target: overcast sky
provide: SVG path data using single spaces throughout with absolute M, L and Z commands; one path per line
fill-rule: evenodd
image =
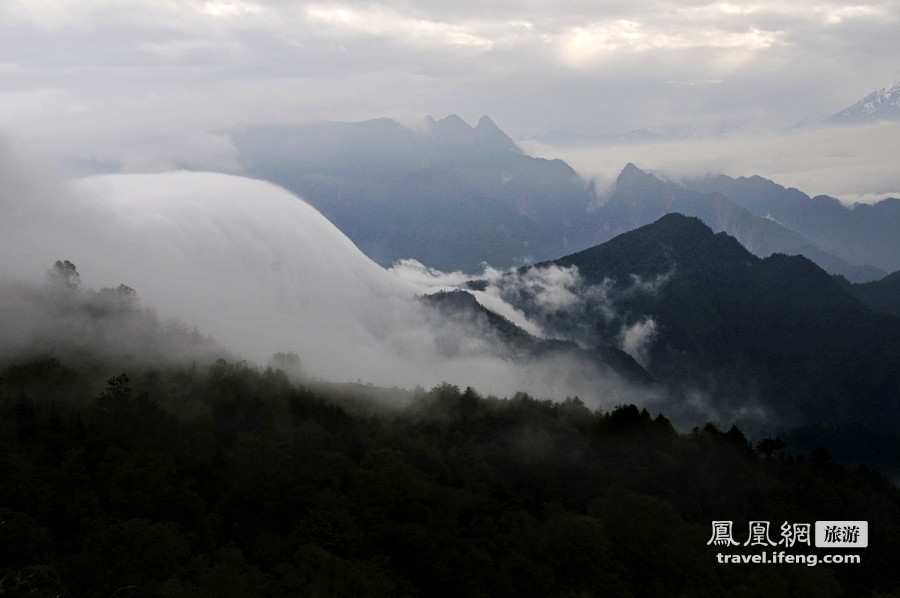
M 24 147 L 101 163 L 127 171 L 159 170 L 179 166 L 226 169 L 235 164 L 228 138 L 216 132 L 233 125 L 314 120 L 358 120 L 387 116 L 411 123 L 426 115 L 458 114 L 472 124 L 485 113 L 516 140 L 623 132 L 642 127 L 698 125 L 709 128 L 734 125 L 753 131 L 779 129 L 807 117 L 826 117 L 900 77 L 900 2 L 892 0 L 852 3 L 793 1 L 725 2 L 641 0 L 539 2 L 535 0 L 334 2 L 159 0 L 0 0 L 0 133 Z

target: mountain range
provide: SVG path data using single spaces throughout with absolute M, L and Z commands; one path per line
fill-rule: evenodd
M 612 192 L 596 211 L 607 239 L 651 222 L 665 214 L 675 212 L 698 217 L 717 232 L 724 231 L 733 236 L 754 254 L 763 257 L 776 253 L 805 255 L 831 273 L 839 274 L 857 283 L 882 278 L 887 272 L 900 268 L 900 241 L 886 229 L 892 222 L 900 224 L 900 200 L 886 200 L 874 207 L 864 206 L 857 212 L 843 207 L 836 199 L 824 198 L 804 202 L 795 196 L 808 197 L 795 190 L 789 191 L 758 177 L 753 181 L 737 180 L 722 176 L 679 184 L 662 180 L 629 164 L 619 176 Z M 779 189 L 798 205 L 791 204 L 796 215 L 785 213 L 785 223 L 772 216 L 771 206 L 753 185 L 757 179 L 769 185 L 763 185 L 765 193 Z M 817 227 L 816 223 L 827 220 L 833 228 Z M 866 218 L 873 210 L 884 217 Z M 785 200 L 779 195 L 771 201 L 777 204 Z M 843 242 L 847 237 L 856 239 L 856 243 Z M 868 265 L 876 261 L 885 268 Z M 816 235 L 814 241 L 804 231 Z M 855 223 L 847 225 L 842 217 Z M 785 210 L 775 210 L 779 215 Z
M 892 272 L 900 269 L 900 209 L 900 199 L 890 198 L 871 205 L 857 204 L 849 209 L 834 198 L 826 196 L 811 197 L 794 188 L 786 188 L 760 176 L 735 178 L 715 176 L 684 182 L 687 188 L 704 192 L 720 194 L 736 205 L 796 233 L 796 242 L 805 242 L 812 247 L 796 246 L 792 252 L 806 255 L 830 272 L 843 274 L 849 278 L 863 281 L 879 275 L 876 270 L 853 272 L 834 260 L 835 255 L 852 264 L 869 264 L 883 271 Z
M 441 120 L 428 119 L 425 130 L 416 132 L 388 119 L 351 123 L 318 123 L 281 127 L 250 128 L 231 133 L 247 175 L 270 180 L 300 195 L 349 236 L 370 258 L 385 266 L 404 258 L 414 258 L 436 269 L 475 271 L 484 261 L 500 267 L 542 259 L 591 245 L 593 241 L 591 227 L 585 222 L 584 209 L 595 196 L 592 185 L 561 160 L 546 160 L 527 156 L 486 116 L 473 128 L 453 114 Z
M 660 179 L 629 164 L 623 170 L 611 192 L 600 198 L 595 187 L 561 160 L 545 160 L 526 155 L 486 116 L 474 128 L 452 115 L 442 120 L 428 119 L 423 131 L 415 131 L 388 119 L 351 123 L 319 123 L 281 127 L 257 127 L 231 132 L 247 175 L 272 181 L 300 195 L 337 226 L 372 259 L 385 266 L 408 257 L 442 270 L 479 271 L 483 262 L 501 268 L 537 262 L 587 248 L 674 211 L 699 217 L 716 231 L 727 231 L 760 258 L 775 252 L 806 255 L 829 272 L 859 283 L 876 280 L 900 268 L 900 242 L 894 231 L 900 230 L 900 200 L 889 199 L 870 206 L 844 207 L 838 200 L 823 196 L 813 198 L 758 177 L 743 179 L 715 177 L 678 184 Z
M 669 384 L 687 398 L 693 390 L 705 394 L 714 410 L 746 411 L 756 405 L 782 422 L 808 422 L 812 416 L 818 423 L 863 422 L 871 426 L 900 425 L 900 317 L 874 311 L 858 300 L 852 291 L 804 257 L 775 254 L 763 259 L 751 254 L 730 235 L 714 232 L 699 219 L 672 213 L 647 226 L 620 235 L 607 243 L 552 261 L 525 268 L 506 276 L 520 276 L 532 269 L 576 267 L 583 284 L 574 291 L 583 300 L 551 312 L 541 311 L 527 294 L 503 294 L 508 301 L 541 324 L 549 336 L 623 346 L 626 332 L 643 323 L 652 330 L 637 356 L 655 380 Z M 590 335 L 573 328 L 588 322 Z M 503 281 L 491 283 L 502 293 Z
M 803 256 L 756 256 L 725 232 L 715 232 L 698 218 L 672 214 L 565 257 L 506 271 L 487 270 L 479 277 L 450 276 L 410 265 L 385 269 L 372 262 L 340 231 L 307 203 L 271 184 L 234 176 L 187 172 L 155 175 L 114 175 L 82 181 L 64 209 L 2 222 L 3 276 L 23 267 L 42 273 L 55 257 L 70 257 L 84 270 L 87 285 L 111 287 L 90 300 L 36 302 L 14 289 L 4 293 L 2 355 L 26 353 L 88 355 L 94 343 L 113 353 L 133 352 L 144 324 L 126 321 L 118 332 L 103 324 L 108 292 L 125 282 L 166 318 L 174 316 L 217 338 L 230 352 L 262 362 L 277 351 L 294 351 L 312 375 L 408 385 L 457 380 L 500 396 L 523 389 L 543 397 L 581 396 L 592 408 L 634 402 L 664 412 L 682 427 L 713 420 L 726 425 L 735 421 L 754 436 L 798 426 L 856 426 L 889 436 L 900 424 L 900 333 L 895 276 L 860 285 L 829 274 Z M 625 200 L 630 188 L 671 186 L 632 166 L 616 192 Z M 160 356 L 174 352 L 151 338 L 147 342 Z M 686 196 L 718 197 L 675 186 L 673 190 Z M 433 293 L 457 285 L 466 293 Z
M 803 447 L 828 446 L 831 438 L 839 438 L 840 453 L 900 474 L 900 460 L 890 455 L 876 456 L 877 446 L 900 445 L 900 318 L 877 301 L 897 303 L 899 296 L 896 274 L 883 282 L 855 286 L 822 270 L 805 257 L 776 254 L 760 259 L 727 234 L 714 232 L 699 219 L 671 213 L 650 224 L 622 234 L 605 243 L 559 259 L 511 271 L 499 280 L 468 283 L 499 295 L 542 326 L 548 337 L 573 340 L 584 346 L 616 346 L 629 352 L 654 382 L 665 389 L 663 411 L 681 423 L 705 417 L 730 425 L 734 421 L 754 435 L 794 435 Z M 580 283 L 568 288 L 578 299 L 548 310 L 535 300 L 536 286 L 522 292 L 520 283 L 507 287 L 504 279 L 521 279 L 545 269 L 575 269 Z M 640 344 L 629 341 L 635 331 L 642 333 Z

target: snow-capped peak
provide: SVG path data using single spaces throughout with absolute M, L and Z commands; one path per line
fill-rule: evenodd
M 829 117 L 828 122 L 838 124 L 868 122 L 879 120 L 892 120 L 900 118 L 900 81 L 896 81 L 891 87 L 886 87 L 870 94 L 855 104 Z

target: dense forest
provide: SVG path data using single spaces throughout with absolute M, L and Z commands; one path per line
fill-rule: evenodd
M 155 368 L 112 375 L 101 392 L 92 392 L 90 375 L 48 356 L 5 366 L 0 420 L 0 594 L 4 596 L 661 596 L 879 596 L 899 589 L 896 568 L 900 551 L 900 491 L 881 475 L 862 466 L 853 472 L 835 464 L 821 449 L 808 458 L 778 455 L 780 443 L 751 443 L 736 427 L 724 433 L 711 424 L 680 434 L 664 418 L 627 404 L 606 412 L 588 410 L 577 397 L 554 403 L 520 394 L 503 400 L 444 383 L 428 391 L 292 381 L 283 370 L 220 360 L 204 366 Z M 724 549 L 708 545 L 712 520 L 734 520 L 736 540 L 743 540 L 749 520 L 808 522 L 827 519 L 869 521 L 870 538 L 859 565 L 722 565 L 714 555 Z M 741 546 L 729 550 L 738 554 L 759 551 Z M 280 362 L 291 366 L 294 357 L 281 355 Z
M 887 477 L 863 465 L 851 468 L 838 464 L 842 456 L 808 444 L 821 434 L 797 436 L 803 451 L 781 438 L 748 438 L 735 426 L 726 431 L 711 424 L 678 431 L 665 416 L 631 405 L 591 410 L 579 397 L 540 399 L 521 393 L 503 399 L 444 382 L 429 390 L 328 382 L 309 377 L 296 354 L 279 352 L 265 368 L 226 355 L 214 342 L 179 324 L 162 322 L 127 285 L 96 291 L 82 288 L 74 263 L 56 262 L 43 285 L 2 283 L 0 292 L 0 470 L 0 596 L 130 597 L 375 596 L 879 596 L 900 594 L 896 565 L 900 556 L 900 491 Z M 759 555 L 760 546 L 712 546 L 712 521 L 733 521 L 735 541 L 747 539 L 749 521 L 771 521 L 771 539 L 777 542 L 782 524 L 834 520 L 868 520 L 869 544 L 856 564 L 720 564 L 717 553 Z M 836 549 L 771 546 L 772 551 L 822 556 Z

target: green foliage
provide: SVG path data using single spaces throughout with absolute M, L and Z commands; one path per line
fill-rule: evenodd
M 521 393 L 503 400 L 445 383 L 410 399 L 403 392 L 369 387 L 315 387 L 292 384 L 283 372 L 221 360 L 206 367 L 114 375 L 89 404 L 58 389 L 49 403 L 36 394 L 79 374 L 47 359 L 7 368 L 8 389 L 27 389 L 19 398 L 5 397 L 0 416 L 0 589 L 2 595 L 131 596 L 495 596 L 806 595 L 867 594 L 897 590 L 894 568 L 899 552 L 900 492 L 882 476 L 864 468 L 850 473 L 819 452 L 807 459 L 759 459 L 739 428 L 723 432 L 711 424 L 679 435 L 665 417 L 625 404 L 609 412 L 591 411 L 577 397 L 556 403 Z M 868 519 L 871 543 L 860 566 L 725 567 L 716 563 L 714 548 L 707 546 L 711 520 L 733 519 L 738 527 L 751 519 L 803 521 L 830 519 Z M 390 407 L 372 403 L 392 395 L 406 399 Z M 44 386 L 23 384 L 38 372 L 47 375 Z

